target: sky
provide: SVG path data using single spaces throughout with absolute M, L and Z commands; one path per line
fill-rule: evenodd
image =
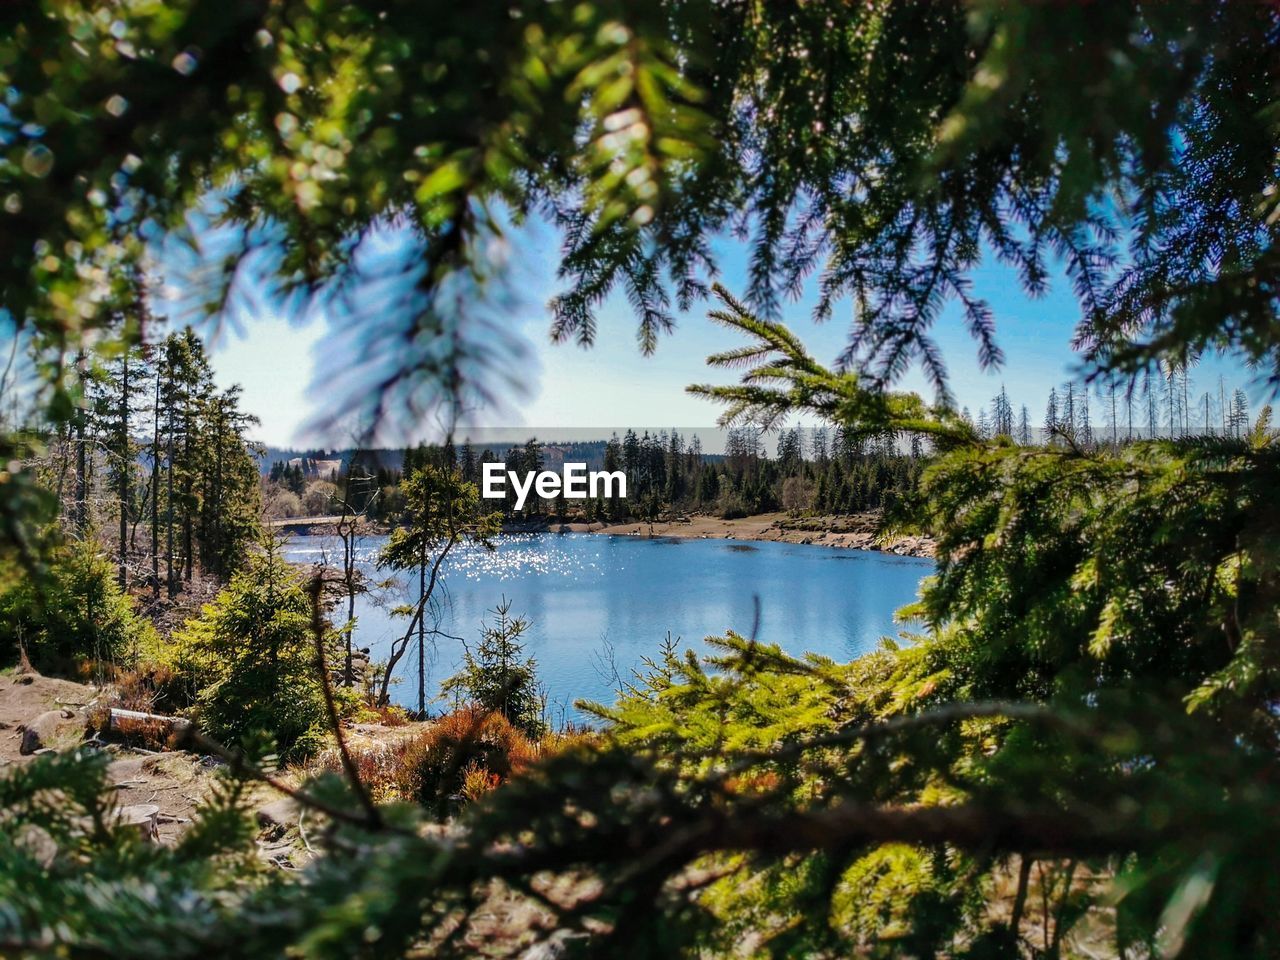
M 506 392 L 502 406 L 482 413 L 486 425 L 526 429 L 543 440 L 574 429 L 677 428 L 683 430 L 713 426 L 719 411 L 713 404 L 684 392 L 689 383 L 734 383 L 735 372 L 712 370 L 703 362 L 708 354 L 744 343 L 739 336 L 707 319 L 705 302 L 679 318 L 675 332 L 662 337 L 654 354 L 643 357 L 636 341 L 637 324 L 624 296 L 614 295 L 602 306 L 596 344 L 589 348 L 551 342 L 548 300 L 560 288 L 556 276 L 558 241 L 551 227 L 534 223 L 515 232 L 510 246 L 519 278 L 520 302 L 502 321 L 529 349 L 519 373 L 527 385 L 524 395 Z M 1005 386 L 1015 409 L 1027 404 L 1033 426 L 1041 423 L 1050 388 L 1079 373 L 1079 359 L 1069 347 L 1080 312 L 1067 279 L 1058 271 L 1046 296 L 1033 300 L 1024 295 L 1014 271 L 988 259 L 973 272 L 975 293 L 986 298 L 995 313 L 998 340 L 1007 357 L 1002 369 L 981 371 L 976 346 L 964 328 L 954 303 L 945 310 L 934 331 L 943 351 L 957 403 L 976 414 Z M 220 386 L 242 385 L 244 407 L 262 420 L 254 438 L 275 446 L 344 446 L 345 438 L 305 433 L 302 427 L 325 402 L 328 385 L 314 379 L 316 365 L 331 365 L 336 347 L 322 317 L 306 323 L 264 308 L 234 330 L 224 328 L 210 345 L 215 376 Z M 826 325 L 812 321 L 816 281 L 800 300 L 784 307 L 783 318 L 819 360 L 834 361 L 845 343 L 852 311 L 846 302 Z M 1193 374 L 1195 397 L 1208 388 L 1216 395 L 1219 375 L 1225 376 L 1228 390 L 1249 384 L 1245 371 L 1218 358 L 1207 358 Z M 720 280 L 735 293 L 746 288 L 747 252 L 745 244 L 726 240 L 718 245 Z M 932 397 L 917 368 L 899 386 Z

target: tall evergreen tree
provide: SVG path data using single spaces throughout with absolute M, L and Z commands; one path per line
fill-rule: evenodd
M 1056 387 L 1051 387 L 1048 397 L 1043 427 L 1047 442 L 1052 442 L 1055 434 L 1059 428 L 1060 413 L 1058 407 L 1058 397 Z
M 146 375 L 141 348 L 125 345 L 95 381 L 94 414 L 101 424 L 107 461 L 108 475 L 115 494 L 118 525 L 117 568 L 118 584 L 124 590 L 128 585 L 128 555 L 130 522 L 136 514 L 136 488 L 139 447 L 134 437 L 134 430 L 142 401 L 147 391 Z

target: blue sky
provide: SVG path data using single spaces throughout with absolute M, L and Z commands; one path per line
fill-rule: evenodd
M 598 339 L 592 348 L 550 343 L 547 301 L 556 291 L 557 237 L 547 225 L 531 224 L 511 238 L 524 305 L 505 320 L 529 346 L 529 361 L 520 368 L 528 384 L 525 396 L 508 395 L 503 406 L 481 415 L 489 426 L 525 427 L 547 439 L 559 428 L 704 427 L 714 424 L 717 408 L 683 392 L 693 382 L 733 382 L 733 372 L 710 370 L 703 361 L 708 354 L 742 343 L 740 338 L 706 319 L 704 303 L 680 318 L 676 331 L 662 338 L 654 355 L 643 357 L 636 343 L 636 322 L 624 297 L 616 294 L 601 309 Z M 1045 297 L 1031 301 L 1021 290 L 1014 272 L 989 259 L 973 273 L 975 292 L 992 304 L 1006 361 L 1001 370 L 980 371 L 975 347 L 953 306 L 946 310 L 936 329 L 958 403 L 977 413 L 1005 385 L 1015 406 L 1027 404 L 1033 424 L 1041 422 L 1049 389 L 1070 377 L 1079 364 L 1069 345 L 1079 312 L 1067 279 L 1059 272 Z M 213 345 L 214 374 L 221 385 L 242 384 L 245 407 L 263 421 L 256 438 L 275 445 L 306 444 L 340 445 L 345 438 L 304 435 L 300 428 L 326 400 L 325 385 L 313 383 L 313 366 L 331 346 L 323 319 L 304 324 L 282 315 L 258 315 L 243 322 L 241 333 L 225 329 Z M 851 313 L 846 303 L 828 324 L 815 324 L 811 318 L 815 284 L 803 299 L 785 307 L 784 318 L 819 359 L 833 361 L 845 342 Z M 1208 357 L 1193 374 L 1195 397 L 1208 388 L 1216 395 L 1219 374 L 1226 377 L 1227 387 L 1247 386 L 1249 376 L 1234 364 Z M 721 279 L 732 292 L 746 289 L 746 247 L 727 240 L 719 245 Z M 913 370 L 901 386 L 930 395 L 922 375 Z

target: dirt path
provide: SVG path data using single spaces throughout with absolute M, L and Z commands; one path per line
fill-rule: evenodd
M 0 675 L 0 772 L 35 761 L 37 755 L 21 753 L 25 727 L 44 717 L 41 727 L 43 748 L 60 751 L 78 748 L 84 740 L 88 711 L 105 695 L 103 690 L 94 686 L 32 673 Z M 199 803 L 205 798 L 216 765 L 194 754 L 177 751 L 156 753 L 112 744 L 101 747 L 113 754 L 106 777 L 118 805 L 153 804 L 159 807 L 158 829 L 161 842 L 172 842 L 191 824 Z
M 44 749 L 60 751 L 76 749 L 84 743 L 89 710 L 107 701 L 110 692 L 91 685 L 29 673 L 0 673 L 0 775 L 36 760 L 38 754 L 21 753 L 25 727 L 38 723 Z M 111 753 L 107 781 L 118 806 L 153 804 L 159 807 L 158 828 L 160 843 L 173 843 L 198 818 L 198 808 L 208 797 L 219 761 L 181 750 L 157 752 L 114 743 L 94 745 Z M 262 828 L 258 849 L 264 858 L 296 865 L 306 858 L 297 830 L 297 812 L 267 785 L 252 785 L 247 801 Z M 354 751 L 390 746 L 403 739 L 419 736 L 429 723 L 412 723 L 391 727 L 376 723 L 352 725 L 345 734 Z M 300 783 L 307 773 L 301 769 L 285 772 L 285 780 Z
M 41 715 L 53 711 L 70 711 L 80 716 L 84 708 L 98 697 L 100 690 L 92 686 L 29 673 L 0 675 L 0 768 L 29 761 L 31 757 L 19 754 L 23 736 L 21 728 Z M 83 728 L 82 720 L 77 731 L 73 716 L 64 724 L 59 724 L 56 736 L 60 742 L 49 746 L 66 746 L 79 741 Z

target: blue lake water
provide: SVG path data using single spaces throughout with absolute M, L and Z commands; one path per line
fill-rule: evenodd
M 572 707 L 577 697 L 612 702 L 614 686 L 601 655 L 608 649 L 623 676 L 645 656 L 653 655 L 668 633 L 696 649 L 706 649 L 702 638 L 731 629 L 749 636 L 759 607 L 758 637 L 796 655 L 811 651 L 844 661 L 874 649 L 882 636 L 897 636 L 893 611 L 915 599 L 920 580 L 933 571 L 932 561 L 869 552 L 803 545 L 699 539 L 654 539 L 584 534 L 534 534 L 500 536 L 495 551 L 459 547 L 447 562 L 436 622 L 439 631 L 474 642 L 494 606 L 504 597 L 512 601 L 512 613 L 530 620 L 525 651 L 536 658 L 552 721 L 584 719 Z M 374 661 L 384 659 L 393 639 L 403 635 L 407 622 L 389 611 L 416 598 L 416 574 L 402 575 L 381 602 L 363 596 L 357 604 L 356 646 L 369 647 Z M 427 659 L 430 692 L 459 666 L 462 642 L 437 633 Z M 341 547 L 334 537 L 294 536 L 285 551 L 292 561 L 340 563 Z M 394 701 L 416 705 L 417 651 L 409 652 L 396 670 L 402 681 L 392 689 Z M 368 537 L 360 545 L 361 567 L 376 580 L 393 577 L 373 565 L 384 538 Z

